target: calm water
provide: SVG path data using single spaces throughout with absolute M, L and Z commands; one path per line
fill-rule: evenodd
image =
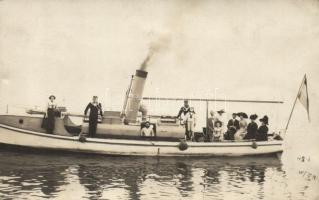
M 229 158 L 174 158 L 120 157 L 107 157 L 103 156 L 41 153 L 14 151 L 0 150 L 0 199 L 7 199 L 233 199 L 317 199 L 318 180 L 313 171 L 302 169 L 310 160 L 297 158 L 287 168 L 283 162 L 291 162 L 283 157 L 281 162 L 279 159 L 271 157 Z

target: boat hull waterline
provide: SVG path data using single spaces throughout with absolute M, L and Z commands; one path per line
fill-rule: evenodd
M 250 142 L 245 141 L 241 142 L 217 142 L 213 143 L 201 142 L 187 142 L 187 147 L 184 151 L 179 149 L 180 142 L 151 141 L 139 140 L 111 139 L 87 138 L 85 142 L 80 142 L 78 136 L 66 136 L 54 135 L 26 130 L 0 124 L 0 143 L 4 144 L 17 146 L 53 150 L 89 153 L 111 155 L 140 156 L 209 156 L 213 157 L 224 156 L 244 156 L 267 155 L 277 155 L 282 153 L 283 141 L 280 141 Z

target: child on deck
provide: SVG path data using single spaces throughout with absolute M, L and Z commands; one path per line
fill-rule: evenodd
M 215 124 L 215 126 L 213 136 L 213 138 L 214 136 L 213 141 L 222 141 L 223 137 L 223 133 L 221 132 L 223 132 L 222 123 L 221 121 L 217 121 Z

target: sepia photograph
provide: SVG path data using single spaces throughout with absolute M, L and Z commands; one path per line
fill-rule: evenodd
M 44 199 L 63 200 L 230 200 L 319 200 L 319 0 L 72 0 L 0 0 L 0 200 L 40 200 Z

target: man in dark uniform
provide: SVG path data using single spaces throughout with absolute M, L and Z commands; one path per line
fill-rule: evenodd
M 102 106 L 101 103 L 98 103 L 98 98 L 97 96 L 93 96 L 93 101 L 88 104 L 85 110 L 84 114 L 86 117 L 88 110 L 90 110 L 89 119 L 89 137 L 94 137 L 96 133 L 97 126 L 98 120 L 98 115 L 101 114 L 99 115 L 103 116 Z
M 176 118 L 179 118 L 183 115 L 184 118 L 190 111 L 190 108 L 188 100 L 184 100 L 184 106 L 180 108 L 180 109 Z M 189 140 L 191 139 L 191 136 L 190 136 L 187 124 L 187 118 L 185 122 L 184 120 L 185 126 L 185 131 L 186 139 Z
M 250 116 L 251 122 L 248 124 L 247 129 L 247 133 L 245 137 L 243 138 L 248 140 L 252 139 L 256 139 L 257 132 L 258 128 L 258 126 L 255 121 L 258 117 L 256 114 L 254 114 Z
M 227 129 L 228 129 L 225 135 L 225 140 L 234 140 L 234 135 L 237 131 L 238 129 L 239 131 L 239 121 L 235 118 L 237 117 L 237 113 L 233 113 L 232 115 L 232 119 L 229 120 L 227 125 Z
M 211 142 L 213 141 L 213 135 L 215 124 L 216 117 L 215 116 L 215 112 L 212 110 L 211 109 L 210 114 L 211 115 L 207 120 L 207 134 L 206 136 L 208 141 Z
M 256 140 L 259 141 L 267 141 L 268 139 L 268 126 L 267 128 L 268 122 L 268 116 L 266 115 L 261 119 L 259 120 L 263 123 L 262 124 L 259 128 L 257 134 Z

